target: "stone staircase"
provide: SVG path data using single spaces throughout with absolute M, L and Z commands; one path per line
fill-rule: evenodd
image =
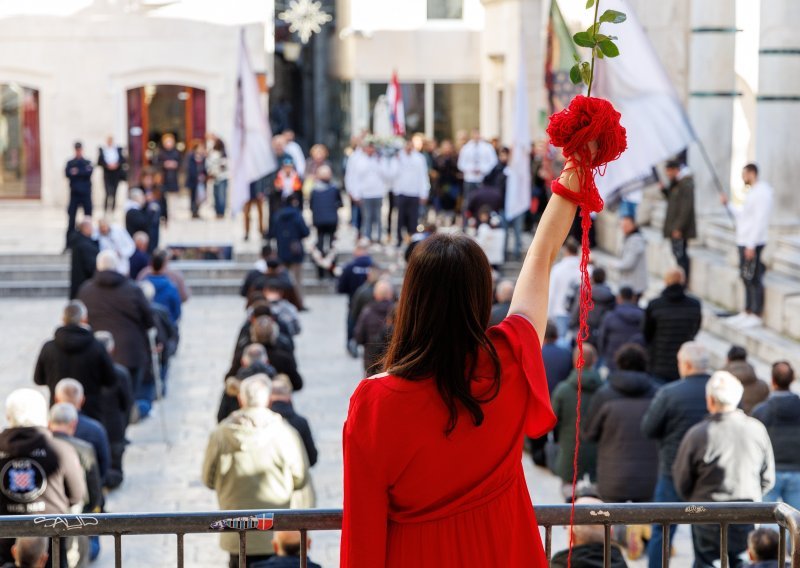
M 691 243 L 689 253 L 692 260 L 690 292 L 704 301 L 703 331 L 700 338 L 711 349 L 715 365 L 721 364 L 730 345 L 735 343 L 746 347 L 761 378 L 769 378 L 769 367 L 775 360 L 784 359 L 800 370 L 800 236 L 777 230 L 765 250 L 764 261 L 768 268 L 765 278 L 765 300 L 764 327 L 742 330 L 728 323 L 728 316 L 741 310 L 743 305 L 744 292 L 738 269 L 738 256 L 732 222 L 723 215 L 698 219 L 699 238 Z M 663 287 L 661 277 L 674 262 L 669 243 L 664 240 L 661 233 L 664 211 L 663 203 L 655 203 L 649 225 L 641 229 L 648 242 L 648 267 L 651 274 L 651 284 L 647 296 L 652 297 L 658 294 Z M 598 217 L 597 228 L 598 243 L 602 249 L 594 254 L 595 260 L 609 271 L 611 280 L 616 279 L 615 261 L 621 242 L 617 214 L 605 212 Z

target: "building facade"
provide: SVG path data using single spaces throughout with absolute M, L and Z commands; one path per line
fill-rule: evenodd
M 233 128 L 237 61 L 240 32 L 243 28 L 254 69 L 271 77 L 272 3 L 268 1 L 231 0 L 224 2 L 121 0 L 43 0 L 36 3 L 16 0 L 3 3 L 0 21 L 0 199 L 38 199 L 49 205 L 65 204 L 68 196 L 63 169 L 75 141 L 82 140 L 87 158 L 96 160 L 99 147 L 109 135 L 128 150 L 131 166 L 129 178 L 134 183 L 141 167 L 147 164 L 162 133 L 174 133 L 181 148 L 213 131 L 227 140 Z M 102 174 L 97 172 L 95 187 L 100 191 Z

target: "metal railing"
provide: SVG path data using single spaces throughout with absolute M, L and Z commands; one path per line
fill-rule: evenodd
M 248 532 L 268 530 L 285 531 L 299 531 L 301 535 L 301 567 L 306 568 L 308 531 L 341 530 L 342 517 L 341 510 L 248 510 L 193 513 L 149 513 L 76 515 L 0 516 L 0 538 L 45 537 L 52 539 L 52 565 L 60 567 L 62 539 L 78 536 L 113 536 L 115 543 L 115 567 L 122 568 L 122 537 L 134 535 L 175 534 L 177 542 L 177 567 L 184 568 L 184 535 L 230 531 L 239 533 L 239 567 L 245 568 Z M 786 558 L 788 532 L 791 545 L 791 568 L 800 568 L 800 512 L 784 504 L 754 503 L 702 503 L 692 504 L 648 503 L 644 504 L 614 504 L 582 505 L 576 506 L 575 525 L 604 525 L 604 567 L 610 567 L 611 546 L 611 526 L 653 524 L 663 526 L 662 560 L 664 568 L 668 567 L 670 559 L 669 525 L 703 524 L 720 526 L 720 554 L 721 568 L 728 568 L 728 526 L 744 524 L 779 524 L 779 558 Z M 570 507 L 566 505 L 548 506 L 536 506 L 536 513 L 539 524 L 545 531 L 545 550 L 549 562 L 552 555 L 552 527 L 569 525 Z

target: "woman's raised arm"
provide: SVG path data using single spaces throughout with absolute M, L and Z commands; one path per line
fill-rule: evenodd
M 552 266 L 574 220 L 577 206 L 563 197 L 553 194 L 545 209 L 525 259 L 519 275 L 510 307 L 509 314 L 521 314 L 531 321 L 541 342 L 543 338 L 547 322 L 550 275 Z M 569 160 L 559 178 L 560 183 L 568 189 L 577 193 L 580 187 L 578 170 Z

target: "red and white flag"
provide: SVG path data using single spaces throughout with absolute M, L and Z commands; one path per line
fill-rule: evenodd
M 404 136 L 406 132 L 405 121 L 405 114 L 402 93 L 396 71 L 393 71 L 392 78 L 388 86 L 386 95 L 389 108 L 393 134 L 399 136 Z
M 231 179 L 231 203 L 234 214 L 239 212 L 250 197 L 250 184 L 261 179 L 277 169 L 277 162 L 271 147 L 271 132 L 266 115 L 261 104 L 258 83 L 249 58 L 245 41 L 244 30 L 241 31 L 236 98 L 235 121 L 232 142 L 229 148 L 229 171 Z

